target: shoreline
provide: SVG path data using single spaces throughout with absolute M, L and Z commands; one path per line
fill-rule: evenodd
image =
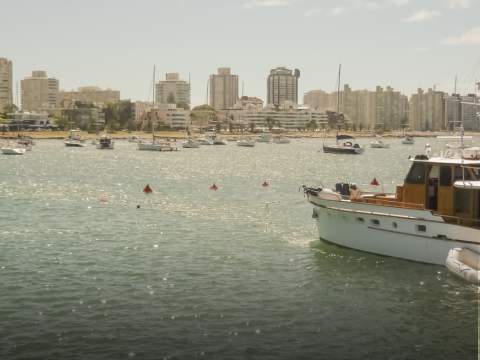
M 25 131 L 21 132 L 10 132 L 0 133 L 0 139 L 15 139 L 19 136 L 27 136 L 37 140 L 41 139 L 62 140 L 68 137 L 70 131 Z M 280 134 L 273 134 L 273 136 L 279 135 L 294 139 L 311 138 L 315 139 L 328 138 L 335 138 L 337 131 L 330 131 L 326 134 L 322 131 L 307 131 L 303 132 L 291 131 L 287 131 Z M 119 131 L 109 134 L 114 140 L 126 140 L 133 135 L 143 139 L 148 139 L 152 137 L 151 133 L 139 131 L 128 132 Z M 161 137 L 179 139 L 185 139 L 189 136 L 183 131 L 158 131 L 155 136 L 161 138 Z M 246 132 L 242 133 L 236 133 L 220 132 L 217 136 L 228 139 L 236 139 L 244 137 L 254 137 L 259 135 L 259 133 Z M 442 136 L 449 135 L 449 132 L 428 132 L 412 131 L 407 134 L 416 137 L 420 137 L 433 138 L 437 136 Z M 356 138 L 372 138 L 376 135 L 371 132 L 361 132 L 341 131 L 342 134 L 350 135 Z M 78 133 L 83 139 L 90 140 L 95 139 L 99 136 L 94 133 L 89 133 L 85 131 L 79 131 Z M 402 138 L 404 133 L 398 132 L 393 132 L 380 135 L 384 138 Z M 200 137 L 205 136 L 205 133 L 194 132 L 191 137 Z M 476 136 L 480 136 L 480 132 L 466 132 L 465 135 Z

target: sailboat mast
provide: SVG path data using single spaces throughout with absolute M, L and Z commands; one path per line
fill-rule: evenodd
M 339 64 L 338 78 L 337 91 L 337 114 L 339 114 L 340 98 L 340 90 L 341 72 L 341 64 Z
M 155 71 L 156 69 L 154 64 L 153 71 L 153 78 L 152 97 L 152 138 L 152 142 L 154 142 L 155 138 L 155 132 L 154 134 L 155 128 L 155 121 L 154 121 L 156 117 L 155 108 Z
M 340 117 L 340 113 L 339 109 L 340 105 L 340 91 L 341 73 L 341 64 L 339 64 L 338 78 L 337 89 L 337 135 L 337 142 L 338 140 L 338 124 Z

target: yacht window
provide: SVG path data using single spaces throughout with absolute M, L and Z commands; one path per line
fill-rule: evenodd
M 371 222 L 372 225 L 378 226 L 380 225 L 380 221 L 376 219 L 372 219 Z
M 364 223 L 364 218 L 360 217 L 358 217 L 357 220 L 358 222 L 363 223 Z
M 407 183 L 412 184 L 424 184 L 425 182 L 425 164 L 421 163 L 414 163 L 411 168 L 407 176 L 406 181 Z
M 392 225 L 392 227 L 396 229 L 398 226 L 396 222 L 393 222 Z
M 474 174 L 471 168 L 463 168 L 460 166 L 456 166 L 454 170 L 454 179 L 457 180 L 463 180 L 461 179 L 469 180 L 473 180 L 475 179 Z
M 467 189 L 456 189 L 455 192 L 455 197 L 454 201 L 455 211 L 457 213 L 468 213 L 470 210 L 470 194 L 474 192 Z
M 452 171 L 450 166 L 441 166 L 440 169 L 440 186 L 451 186 L 452 184 Z
M 417 231 L 422 232 L 426 232 L 426 225 L 416 225 L 416 227 Z
M 430 170 L 429 173 L 429 178 L 431 179 L 433 178 L 438 179 L 439 177 L 439 175 L 440 169 L 438 165 L 433 165 Z

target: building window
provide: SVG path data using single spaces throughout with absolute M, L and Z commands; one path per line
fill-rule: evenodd
M 426 225 L 416 225 L 416 228 L 418 232 L 426 232 Z
M 376 219 L 372 219 L 371 222 L 371 224 L 375 226 L 379 226 L 380 225 L 380 221 Z

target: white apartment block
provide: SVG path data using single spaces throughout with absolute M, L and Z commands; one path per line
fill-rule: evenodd
M 6 58 L 0 58 L 0 111 L 4 111 L 3 110 L 5 106 L 13 104 L 13 79 L 12 62 Z
M 38 111 L 55 109 L 57 106 L 59 87 L 59 81 L 54 78 L 47 78 L 47 71 L 33 71 L 31 77 L 24 78 L 21 82 L 22 106 L 22 111 Z
M 100 106 L 104 106 L 110 103 L 116 103 L 120 101 L 120 91 L 116 90 L 106 89 L 102 89 L 98 87 L 94 86 L 83 86 L 85 87 L 80 87 L 75 91 L 65 91 L 63 90 L 58 93 L 58 103 L 60 107 L 65 108 L 71 107 L 76 101 L 91 103 L 93 103 Z
M 409 109 L 409 120 L 410 126 L 413 130 L 424 131 L 437 131 L 446 129 L 445 112 L 445 103 L 444 99 L 445 95 L 443 92 L 430 89 L 426 92 L 422 89 L 418 89 L 416 94 L 411 95 Z
M 179 73 L 167 73 L 165 79 L 166 80 L 159 81 L 156 85 L 156 92 L 155 99 L 158 104 L 185 104 L 190 108 L 191 98 L 191 94 L 190 83 L 180 79 Z
M 275 127 L 283 128 L 289 130 L 304 130 L 310 122 L 314 121 L 318 129 L 319 128 L 328 128 L 328 118 L 327 113 L 305 107 L 299 107 L 293 106 L 291 107 L 277 110 L 275 107 L 268 107 L 258 111 L 240 111 L 233 113 L 237 124 L 241 124 L 245 127 L 250 127 L 252 123 L 255 128 L 267 128 L 267 118 L 271 119 Z

